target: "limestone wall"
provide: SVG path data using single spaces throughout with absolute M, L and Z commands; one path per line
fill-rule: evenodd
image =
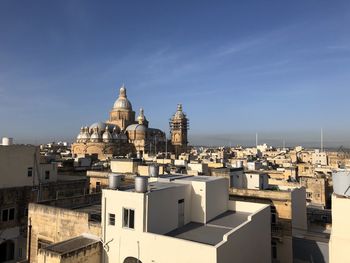
M 84 233 L 96 234 L 98 227 L 94 225 L 89 224 L 89 217 L 87 213 L 84 213 L 66 209 L 47 206 L 39 204 L 29 204 L 29 222 L 32 227 L 31 232 L 31 237 L 29 241 L 31 246 L 31 262 L 37 262 L 38 244 L 38 239 L 42 240 L 49 243 L 54 243 L 66 240 L 80 235 Z

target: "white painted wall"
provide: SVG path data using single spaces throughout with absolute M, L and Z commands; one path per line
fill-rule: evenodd
M 165 234 L 177 228 L 178 228 L 178 202 L 180 199 L 184 199 L 185 209 L 185 225 L 191 221 L 191 185 L 180 185 L 180 186 L 162 190 L 152 192 L 149 194 L 147 194 L 147 212 L 148 216 L 147 221 L 147 231 L 150 232 L 160 234 Z
M 349 221 L 350 215 L 350 199 L 332 194 L 332 228 L 330 241 L 329 245 L 329 249 L 330 263 L 341 263 L 350 262 L 350 255 L 349 251 L 350 245 L 350 225 Z
M 221 263 L 234 262 L 271 262 L 270 231 L 270 213 L 269 206 L 263 204 L 244 202 L 228 201 L 227 184 L 227 179 L 221 178 L 220 179 L 206 182 L 198 181 L 182 180 L 182 185 L 146 193 L 141 193 L 104 189 L 102 196 L 102 233 L 105 246 L 104 262 L 123 262 L 125 258 L 131 256 L 139 259 L 143 262 L 192 263 L 192 262 L 211 263 L 217 262 Z M 217 245 L 213 246 L 152 233 L 146 231 L 151 229 L 160 233 L 170 232 L 178 222 L 171 217 L 177 217 L 177 202 L 179 198 L 187 200 L 191 198 L 191 206 L 185 206 L 185 222 L 192 221 L 194 204 L 200 207 L 201 216 L 193 216 L 202 220 L 208 220 L 229 209 L 253 213 L 247 221 L 223 237 L 223 241 Z M 122 223 L 123 215 L 122 211 L 124 207 L 134 209 L 135 213 L 135 229 L 123 228 Z M 108 213 L 115 213 L 116 226 L 108 226 Z M 197 201 L 192 200 L 194 196 L 199 197 Z M 254 254 L 250 249 L 254 247 Z
M 270 210 L 269 206 L 260 204 L 254 208 L 249 206 L 252 204 L 248 202 L 236 202 L 230 201 L 229 207 L 234 207 L 240 211 L 244 210 L 247 212 L 254 212 L 254 214 L 250 216 L 249 221 L 233 230 L 231 234 L 227 235 L 226 240 L 217 245 L 217 262 L 223 263 L 240 262 L 252 262 L 271 263 L 271 237 Z M 258 209 L 259 213 L 254 209 Z
M 296 188 L 291 191 L 292 203 L 292 229 L 293 233 L 291 234 L 294 234 L 294 232 L 307 230 L 307 223 L 306 202 L 306 191 L 304 187 L 300 187 L 302 188 Z
M 206 214 L 205 218 L 206 222 L 207 222 L 219 215 L 227 211 L 228 209 L 228 204 L 227 206 L 229 194 L 228 193 L 229 180 L 226 178 L 219 178 L 222 180 L 216 180 L 206 184 L 205 186 L 206 192 L 205 190 L 206 198 L 205 196 L 206 202 Z

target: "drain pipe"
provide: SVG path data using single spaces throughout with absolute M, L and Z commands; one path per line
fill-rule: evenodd
M 28 263 L 32 262 L 31 261 L 31 239 L 32 229 L 31 218 L 29 218 L 28 233 Z

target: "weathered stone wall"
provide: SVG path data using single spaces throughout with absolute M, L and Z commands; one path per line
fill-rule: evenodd
M 97 263 L 101 262 L 101 256 L 102 252 L 101 243 L 96 243 L 79 249 L 78 250 L 72 251 L 66 254 L 62 254 L 50 253 L 49 251 L 41 250 L 39 251 L 38 256 L 38 263 Z
M 94 194 L 89 194 L 85 195 L 77 196 L 63 198 L 50 200 L 40 202 L 40 204 L 54 207 L 63 208 L 73 208 L 78 207 L 89 204 L 93 204 L 100 203 L 101 201 L 101 193 L 92 193 Z
M 40 239 L 50 243 L 54 243 L 66 240 L 80 235 L 84 233 L 88 233 L 96 235 L 98 231 L 97 225 L 89 224 L 89 214 L 66 209 L 47 206 L 39 204 L 29 204 L 29 221 L 32 227 L 31 232 L 31 237 L 29 241 L 31 246 L 30 256 L 31 254 L 31 262 L 37 262 L 38 244 L 38 239 Z

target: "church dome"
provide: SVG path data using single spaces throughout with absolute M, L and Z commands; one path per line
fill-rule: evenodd
M 80 138 L 80 141 L 86 143 L 84 142 L 88 142 L 90 139 L 90 135 L 88 127 L 84 127 L 83 130 L 83 132 Z
M 79 142 L 81 141 L 84 131 L 84 127 L 81 127 L 80 132 L 77 137 L 76 141 Z
M 126 131 L 131 132 L 131 131 L 142 132 L 146 132 L 147 128 L 147 127 L 141 124 L 131 124 L 133 125 L 129 125 L 126 129 Z
M 104 132 L 102 136 L 102 140 L 105 142 L 110 142 L 112 139 L 112 135 L 109 130 L 109 126 L 107 125 Z
M 126 91 L 126 87 L 125 89 L 124 84 L 120 89 L 119 93 L 119 97 L 118 98 L 115 102 L 113 108 L 113 109 L 118 110 L 132 110 L 132 106 L 130 102 L 127 98 Z
M 101 135 L 98 127 L 94 127 L 93 130 L 93 132 L 90 138 L 91 142 L 99 142 L 101 139 Z
M 112 133 L 115 128 L 118 133 L 120 130 L 120 129 L 117 125 L 104 123 L 105 122 L 96 122 L 92 124 L 91 124 L 89 128 L 89 132 L 92 133 L 94 129 L 95 128 L 97 127 L 100 132 L 105 131 L 107 126 L 110 133 Z
M 182 104 L 178 104 L 177 106 L 177 110 L 175 114 L 173 115 L 173 119 L 181 119 L 186 118 L 186 116 L 182 109 Z

